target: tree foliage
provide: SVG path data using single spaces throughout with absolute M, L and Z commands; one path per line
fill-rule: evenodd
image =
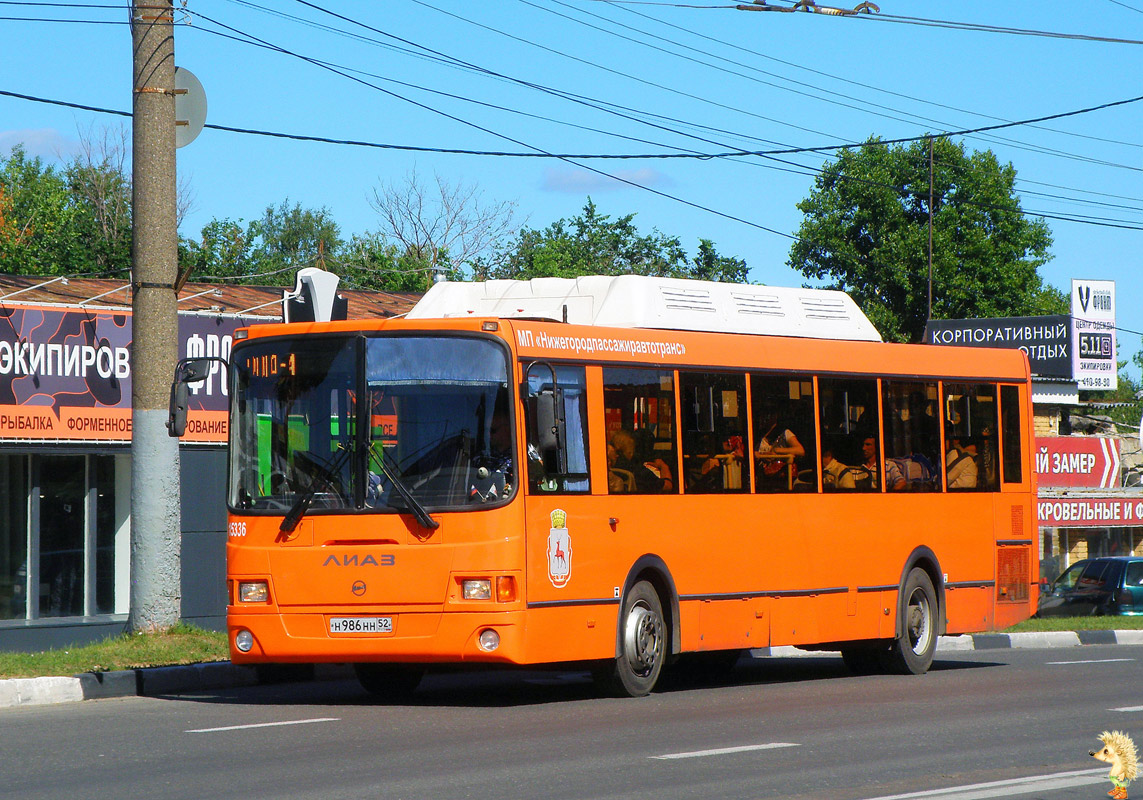
M 888 147 L 874 139 L 858 149 L 840 151 L 836 160 L 823 167 L 809 196 L 797 205 L 804 215 L 787 263 L 809 278 L 827 281 L 850 294 L 888 341 L 921 341 L 928 312 L 928 260 L 930 163 L 928 141 Z M 932 197 L 932 318 L 941 319 L 1014 316 L 1066 313 L 1067 301 L 1063 293 L 1043 283 L 1037 269 L 1049 260 L 1050 232 L 1044 220 L 1027 218 L 1014 191 L 1016 173 L 1011 164 L 1001 165 L 991 151 L 966 153 L 964 146 L 939 137 L 933 140 Z
M 296 270 L 306 267 L 322 265 L 328 257 L 336 259 L 343 244 L 339 227 L 327 209 L 307 209 L 295 202 L 292 206 L 287 198 L 277 206 L 267 206 L 261 218 L 247 224 L 240 220 L 213 218 L 202 230 L 198 240 L 184 239 L 180 244 L 180 259 L 182 270 L 188 271 L 191 279 L 208 281 L 241 279 L 251 284 L 293 286 Z
M 592 274 L 607 275 L 635 274 L 668 277 L 687 277 L 721 281 L 745 282 L 747 270 L 745 260 L 720 256 L 710 240 L 700 239 L 698 254 L 691 260 L 678 238 L 665 235 L 656 230 L 649 234 L 640 234 L 633 222 L 635 213 L 613 219 L 600 213 L 589 198 L 581 214 L 571 220 L 560 219 L 542 230 L 524 227 L 493 263 L 481 265 L 477 272 L 478 277 L 526 279 L 541 277 L 573 277 Z
M 22 147 L 16 145 L 6 157 L 0 157 L 0 271 L 17 274 L 107 276 L 129 270 L 131 262 L 130 180 L 113 154 L 85 150 L 62 169 L 46 164 L 40 157 L 28 157 Z

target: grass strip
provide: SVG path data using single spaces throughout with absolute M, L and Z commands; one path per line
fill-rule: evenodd
M 221 661 L 229 659 L 226 634 L 203 630 L 185 623 L 180 623 L 167 632 L 150 634 L 134 634 L 128 633 L 88 645 L 30 653 L 0 652 L 0 678 L 68 676 L 86 672 L 102 672 L 150 667 Z
M 229 659 L 227 639 L 224 633 L 207 631 L 185 623 L 180 623 L 167 632 L 156 634 L 124 634 L 90 645 L 30 653 L 0 652 L 0 679 L 51 676 L 68 676 L 86 672 L 98 672 L 221 661 Z M 1002 631 L 1003 633 L 1096 630 L 1143 630 L 1143 616 L 1090 617 L 1030 619 Z
M 1002 633 L 1095 630 L 1136 630 L 1143 629 L 1143 616 L 1086 616 L 1084 617 L 1066 617 L 1032 618 L 1004 630 Z

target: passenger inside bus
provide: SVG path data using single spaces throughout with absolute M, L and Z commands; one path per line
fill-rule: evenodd
M 762 432 L 754 454 L 757 465 L 757 479 L 759 491 L 788 490 L 792 483 L 791 475 L 797 475 L 796 460 L 805 455 L 805 449 L 793 431 L 788 428 L 776 411 L 768 411 L 763 413 L 758 429 Z
M 852 490 L 856 488 L 855 478 L 852 468 L 835 459 L 831 447 L 823 446 L 821 453 L 821 462 L 823 491 L 829 492 L 843 490 Z
M 632 432 L 624 428 L 620 428 L 612 436 L 611 443 L 616 452 L 615 469 L 630 472 L 634 479 L 636 491 L 644 493 L 667 492 L 673 491 L 673 476 L 670 466 L 660 457 L 637 452 L 636 439 Z
M 976 441 L 953 438 L 949 445 L 946 457 L 946 475 L 948 490 L 976 488 L 978 480 L 978 466 L 976 462 L 978 455 Z
M 613 444 L 607 443 L 608 489 L 610 493 L 623 493 L 636 491 L 634 476 L 629 470 L 619 469 L 616 465 L 618 458 L 618 452 Z
M 725 445 L 720 445 L 713 434 L 704 434 L 693 448 L 684 448 L 684 454 L 686 465 L 686 476 L 685 491 L 701 493 L 722 492 L 726 486 L 725 470 L 735 458 L 732 453 L 724 453 Z M 693 454 L 688 455 L 686 450 L 693 450 Z
M 879 489 L 879 477 L 880 465 L 878 460 L 876 436 L 865 436 L 862 441 L 862 450 L 863 462 L 862 466 L 868 471 L 871 477 L 871 489 L 875 490 Z

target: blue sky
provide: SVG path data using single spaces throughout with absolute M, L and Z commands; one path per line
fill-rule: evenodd
M 825 156 L 801 154 L 775 161 L 760 159 L 558 159 L 419 152 L 407 148 L 525 153 L 642 154 L 811 147 L 966 129 L 1075 111 L 1143 96 L 1143 0 L 880 1 L 880 15 L 856 17 L 745 11 L 703 0 L 693 6 L 575 0 L 319 2 L 188 0 L 176 32 L 176 63 L 194 72 L 207 91 L 210 124 L 389 145 L 393 148 L 353 147 L 207 130 L 178 153 L 178 170 L 195 203 L 179 233 L 192 237 L 213 217 L 251 220 L 284 199 L 330 210 L 346 237 L 380 226 L 368 201 L 373 189 L 417 175 L 478 188 L 485 202 L 516 202 L 520 220 L 536 228 L 579 213 L 589 194 L 604 215 L 635 214 L 639 229 L 677 235 L 692 254 L 700 237 L 713 239 L 720 253 L 746 258 L 753 281 L 798 286 L 804 278 L 785 266 L 798 211 Z M 1017 169 L 1023 208 L 1046 217 L 1055 241 L 1043 278 L 1067 293 L 1072 277 L 1117 281 L 1121 358 L 1138 351 L 1143 324 L 1143 272 L 1138 255 L 1143 236 L 1143 101 L 962 139 L 970 149 L 991 149 Z M 0 3 L 0 90 L 124 111 L 130 109 L 131 50 L 126 7 L 90 8 Z M 123 125 L 122 118 L 0 96 L 0 150 L 19 142 L 48 160 L 73 151 L 82 132 Z M 1008 34 L 931 24 L 935 21 L 1020 30 Z

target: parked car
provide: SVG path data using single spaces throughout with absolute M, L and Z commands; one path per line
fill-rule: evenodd
M 1036 616 L 1143 615 L 1143 557 L 1102 557 L 1081 560 L 1071 565 L 1048 587 L 1041 592 Z

